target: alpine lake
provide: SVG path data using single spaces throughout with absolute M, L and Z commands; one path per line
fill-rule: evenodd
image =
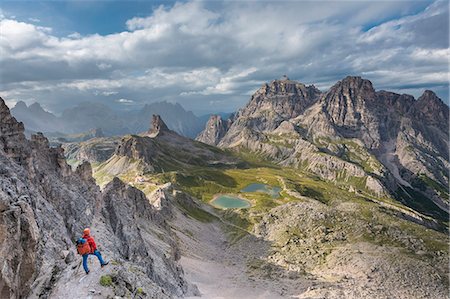
M 251 202 L 237 195 L 226 194 L 222 194 L 217 196 L 210 202 L 214 207 L 222 209 L 243 209 L 251 207 Z M 279 198 L 280 194 L 281 188 L 277 187 L 273 187 L 262 183 L 252 183 L 245 187 L 239 192 L 245 193 L 258 192 L 262 192 L 270 195 L 274 199 Z

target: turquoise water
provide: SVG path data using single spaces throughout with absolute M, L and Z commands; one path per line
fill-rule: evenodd
M 272 196 L 272 198 L 278 198 L 280 195 L 281 188 L 277 187 L 273 187 L 265 184 L 259 183 L 252 183 L 240 191 L 243 192 L 261 192 L 266 193 Z
M 211 203 L 211 204 L 217 207 L 225 209 L 234 208 L 248 208 L 252 205 L 246 200 L 240 199 L 240 198 L 227 195 L 221 195 L 214 199 Z

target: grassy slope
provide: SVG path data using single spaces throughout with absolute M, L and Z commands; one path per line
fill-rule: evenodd
M 337 184 L 323 180 L 312 174 L 296 169 L 282 167 L 263 160 L 260 157 L 243 152 L 239 157 L 247 162 L 245 167 L 241 168 L 211 167 L 205 167 L 193 165 L 183 165 L 182 169 L 160 173 L 145 173 L 138 167 L 139 163 L 135 160 L 128 163 L 137 167 L 129 166 L 125 167 L 126 171 L 119 174 L 120 178 L 127 182 L 131 183 L 146 193 L 153 191 L 156 185 L 171 182 L 184 191 L 205 202 L 209 202 L 215 194 L 224 193 L 239 194 L 253 203 L 253 209 L 261 212 L 283 203 L 298 199 L 289 195 L 285 190 L 281 190 L 281 198 L 274 200 L 266 193 L 241 193 L 240 190 L 251 183 L 259 182 L 283 188 L 280 178 L 284 179 L 287 189 L 298 191 L 301 195 L 315 199 L 326 204 L 330 204 L 335 200 L 344 201 L 371 202 L 375 199 L 403 209 L 408 209 L 398 202 L 390 198 L 377 198 L 363 189 L 364 182 L 356 180 L 349 180 Z M 102 186 L 114 176 L 108 173 L 108 165 L 104 163 L 94 166 L 94 176 Z M 349 184 L 354 186 L 359 191 L 354 193 L 346 191 Z M 140 176 L 144 182 L 136 182 L 136 176 Z M 108 164 L 118 164 L 116 162 Z

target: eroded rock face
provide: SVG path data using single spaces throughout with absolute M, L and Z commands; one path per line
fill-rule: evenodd
M 12 118 L 4 101 L 0 99 L 0 265 L 0 298 L 47 298 L 65 296 L 63 290 L 65 285 L 79 284 L 73 281 L 79 260 L 74 260 L 75 252 L 74 240 L 81 235 L 84 228 L 93 225 L 96 233 L 100 236 L 97 240 L 105 254 L 117 261 L 118 280 L 117 295 L 125 296 L 134 290 L 133 281 L 145 281 L 144 292 L 155 298 L 167 298 L 173 296 L 182 296 L 187 289 L 182 270 L 176 262 L 178 258 L 176 244 L 164 222 L 164 216 L 153 207 L 142 192 L 115 179 L 106 188 L 104 193 L 100 192 L 92 177 L 92 170 L 90 164 L 86 162 L 79 165 L 74 172 L 65 161 L 62 147 L 50 148 L 47 139 L 41 134 L 33 135 L 29 141 L 25 138 L 23 125 Z M 129 273 L 134 266 L 142 269 L 136 273 Z M 165 236 L 163 240 L 158 239 L 157 233 Z M 119 284 L 126 286 L 122 289 Z
M 23 123 L 17 122 L 15 118 L 11 116 L 8 108 L 1 97 L 0 100 L 0 119 L 1 123 L 0 130 L 0 146 L 3 151 L 10 157 L 17 161 L 18 163 L 22 163 L 24 158 L 28 155 L 29 150 L 26 146 L 22 146 L 25 144 L 24 127 Z
M 61 146 L 64 148 L 65 155 L 68 160 L 85 161 L 92 163 L 100 163 L 105 161 L 109 159 L 114 153 L 116 148 L 120 141 L 120 139 L 111 137 L 112 138 L 94 138 L 87 141 L 70 143 L 65 143 Z
M 448 132 L 449 126 L 449 111 L 448 106 L 444 104 L 442 100 L 432 91 L 426 90 L 418 99 L 415 103 L 412 109 L 412 113 L 417 120 L 424 122 L 429 125 L 437 127 L 444 131 L 444 132 Z
M 273 81 L 269 84 L 265 84 L 254 94 L 246 107 L 238 112 L 237 117 L 255 117 L 260 115 L 266 111 L 269 112 L 275 112 L 280 118 L 287 119 L 293 118 L 297 116 L 316 101 L 317 101 L 321 93 L 314 85 L 307 86 L 299 82 L 290 80 L 286 76 L 282 79 Z
M 334 181 L 340 179 L 346 181 L 355 177 L 368 177 L 364 188 L 379 196 L 389 193 L 394 197 L 398 195 L 398 190 L 405 187 L 412 188 L 432 201 L 438 206 L 448 213 L 448 198 L 434 186 L 432 181 L 443 186 L 448 186 L 449 108 L 432 91 L 426 91 L 417 101 L 411 95 L 402 95 L 386 91 L 375 91 L 370 81 L 359 77 L 348 76 L 331 87 L 329 91 L 321 93 L 313 86 L 307 86 L 285 78 L 263 85 L 251 98 L 247 105 L 238 111 L 232 119 L 232 123 L 227 130 L 219 130 L 213 121 L 200 136 L 198 140 L 224 148 L 250 150 L 284 166 L 292 166 L 308 170 L 326 179 Z
M 334 126 L 343 137 L 350 138 L 356 137 L 364 141 L 365 145 L 369 148 L 378 148 L 380 145 L 380 138 L 378 129 L 379 121 L 374 112 L 372 107 L 376 105 L 376 94 L 371 82 L 358 77 L 347 77 L 334 85 L 321 99 L 323 109 Z
M 73 247 L 72 239 L 86 226 L 91 222 L 93 207 L 99 195 L 98 188 L 93 184 L 84 180 L 80 177 L 72 174 L 70 168 L 66 163 L 61 148 L 49 148 L 47 139 L 41 134 L 34 135 L 30 141 L 25 138 L 23 125 L 10 116 L 9 110 L 0 98 L 0 128 L 2 144 L 0 151 L 0 199 L 1 205 L 0 231 L 6 232 L 1 236 L 7 241 L 1 243 L 0 249 L 2 265 L 0 275 L 2 298 L 17 298 L 26 296 L 31 289 L 35 289 L 37 293 L 45 297 L 51 287 L 55 273 L 59 272 L 64 263 L 52 257 L 57 256 L 61 250 L 66 250 Z
M 165 132 L 169 131 L 168 127 L 167 126 L 159 115 L 153 115 L 152 117 L 150 129 L 148 133 L 149 135 L 154 136 L 161 135 Z
M 222 138 L 224 137 L 232 123 L 231 119 L 225 120 L 224 121 L 220 115 L 212 115 L 209 119 L 204 130 L 197 136 L 196 140 L 200 141 L 207 144 L 213 145 L 217 145 Z
M 106 186 L 104 191 L 102 215 L 108 229 L 100 239 L 108 246 L 108 252 L 126 261 L 131 261 L 134 266 L 142 269 L 146 274 L 145 280 L 172 295 L 181 296 L 187 292 L 188 284 L 183 277 L 183 269 L 174 262 L 179 259 L 178 247 L 170 230 L 165 221 L 166 217 L 153 206 L 142 192 L 130 186 L 116 178 Z M 157 239 L 162 237 L 164 246 L 158 245 L 162 241 Z M 158 238 L 153 232 L 159 232 Z M 156 193 L 155 197 L 161 195 Z

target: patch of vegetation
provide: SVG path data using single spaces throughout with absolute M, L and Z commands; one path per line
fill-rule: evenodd
M 188 215 L 197 220 L 205 223 L 212 222 L 216 220 L 218 220 L 217 217 L 206 211 L 200 208 L 180 204 L 181 209 Z
M 116 266 L 122 264 L 118 261 L 116 260 L 112 260 L 110 261 L 111 265 L 115 265 Z
M 323 195 L 323 194 L 320 190 L 314 189 L 310 187 L 307 186 L 297 185 L 296 191 L 298 191 L 301 195 L 318 200 L 319 201 L 326 204 L 328 202 Z
M 113 285 L 113 280 L 111 276 L 109 275 L 104 275 L 100 277 L 100 282 L 99 280 L 100 285 L 104 286 L 105 287 L 109 287 Z
M 381 163 L 377 160 L 375 156 L 371 154 L 362 146 L 355 140 L 351 139 L 342 138 L 338 138 L 332 139 L 328 137 L 319 137 L 312 142 L 324 153 L 329 153 L 329 148 L 333 149 L 332 154 L 338 157 L 343 160 L 357 165 L 364 169 L 365 172 L 370 173 L 378 173 L 383 167 Z
M 136 294 L 141 295 L 145 295 L 145 291 L 144 293 L 143 288 L 139 287 L 136 289 Z
M 398 189 L 396 195 L 397 198 L 406 205 L 417 211 L 421 213 L 432 217 L 442 222 L 447 228 L 449 219 L 449 214 L 444 211 L 440 208 L 430 199 L 424 195 L 420 192 L 408 187 L 404 186 Z
M 227 237 L 230 244 L 231 245 L 233 245 L 244 237 L 248 235 L 248 234 L 246 231 L 237 229 L 229 229 L 227 232 Z
M 413 180 L 412 185 L 422 191 L 426 191 L 427 187 L 429 187 L 437 192 L 438 192 L 439 196 L 444 199 L 448 199 L 449 197 L 449 193 L 447 188 L 440 183 L 432 179 L 426 175 L 425 174 L 421 174 Z
M 225 210 L 221 212 L 221 213 L 223 220 L 236 226 L 241 228 L 246 231 L 247 231 L 252 228 L 253 224 L 249 221 L 247 211 L 245 210 L 233 211 L 235 210 Z
M 266 134 L 267 140 L 262 142 L 278 147 L 282 147 L 289 148 L 291 149 L 295 147 L 296 141 L 299 137 L 298 135 L 286 133 L 281 135 L 277 134 Z M 290 140 L 294 140 L 291 143 Z

